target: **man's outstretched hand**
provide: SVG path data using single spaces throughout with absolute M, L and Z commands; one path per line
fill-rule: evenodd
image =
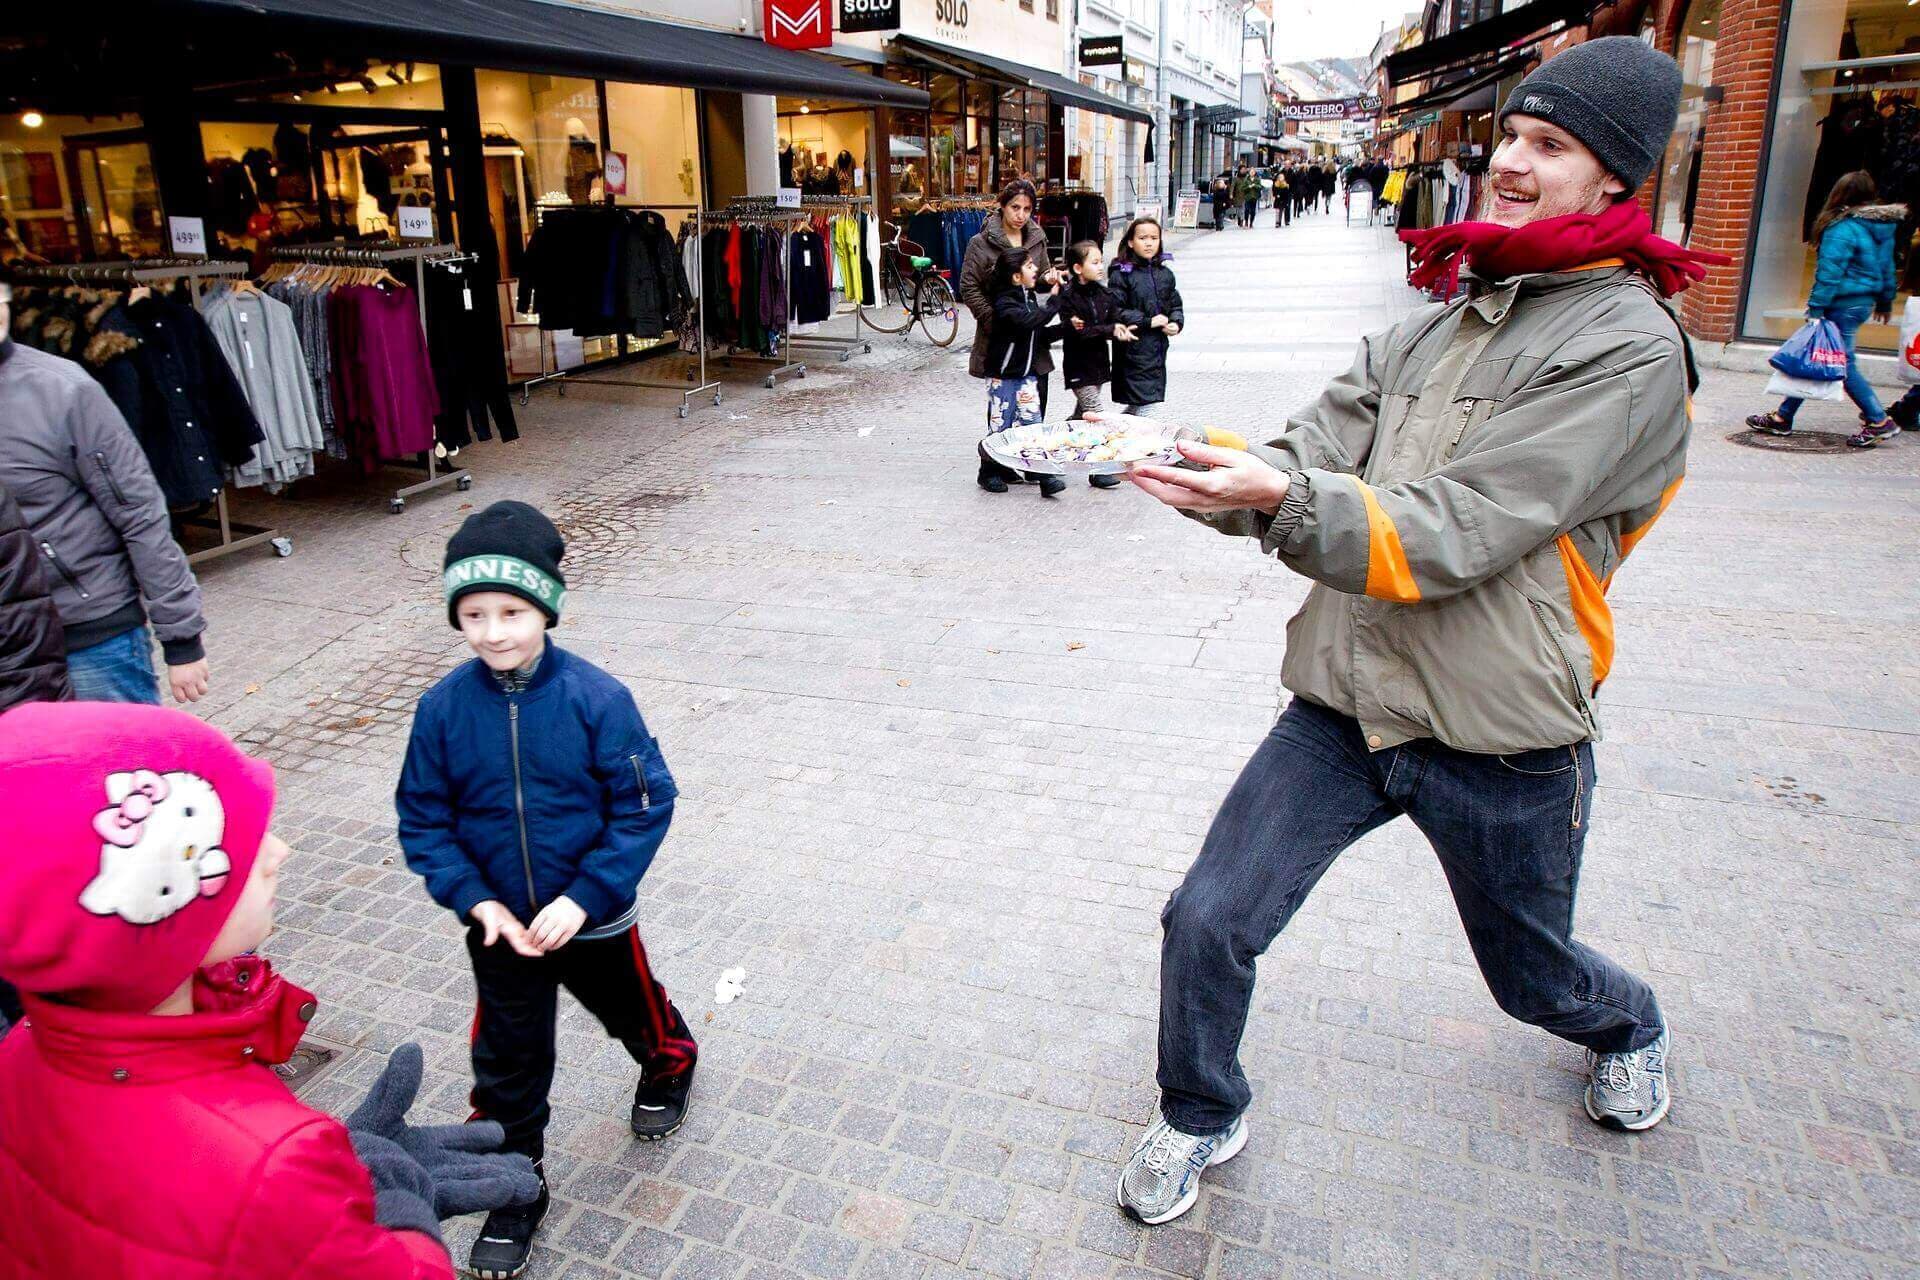
M 1210 468 L 1203 471 L 1167 466 L 1137 464 L 1127 473 L 1134 484 L 1155 498 L 1174 508 L 1205 513 L 1249 509 L 1276 515 L 1289 486 L 1286 474 L 1250 453 L 1183 440 L 1177 445 L 1183 459 Z

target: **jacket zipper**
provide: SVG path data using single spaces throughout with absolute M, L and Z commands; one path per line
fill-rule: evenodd
M 1474 405 L 1472 400 L 1463 401 L 1456 429 L 1448 443 L 1446 453 L 1442 460 L 1443 463 L 1451 460 L 1458 445 L 1468 427 Z
M 1582 814 L 1582 800 L 1584 785 L 1583 774 L 1576 744 L 1568 747 L 1574 765 L 1575 787 L 1571 819 L 1571 828 L 1576 830 L 1580 827 Z
M 90 594 L 82 588 L 77 578 L 59 558 L 51 543 L 43 540 L 40 545 L 46 557 L 60 575 L 82 600 L 90 600 Z
M 121 489 L 107 463 L 103 452 L 95 450 L 93 457 L 102 476 L 113 493 L 117 501 L 123 505 L 128 505 L 128 500 L 125 494 Z
M 642 771 L 641 758 L 637 755 L 632 755 L 630 759 L 641 798 L 641 806 L 643 811 L 649 808 L 650 801 L 650 793 Z
M 1592 729 L 1595 725 L 1588 698 L 1581 688 L 1576 669 L 1557 637 L 1541 605 L 1529 598 L 1529 603 L 1555 651 L 1562 660 L 1563 668 L 1568 677 L 1584 722 Z
M 514 794 L 520 844 L 531 912 L 537 915 L 539 908 L 532 869 L 525 811 L 518 727 L 518 703 L 509 699 L 510 736 L 514 779 Z

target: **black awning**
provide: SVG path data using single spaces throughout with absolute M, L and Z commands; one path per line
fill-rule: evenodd
M 975 64 L 1011 82 L 1046 92 L 1059 102 L 1095 112 L 1149 124 L 1154 121 L 1150 112 L 1119 100 L 1057 73 L 977 53 L 973 51 L 913 36 L 902 35 L 894 37 L 894 43 L 913 55 Z
M 1461 64 L 1502 54 L 1507 47 L 1555 24 L 1584 22 L 1594 7 L 1594 0 L 1533 0 L 1519 7 L 1392 55 L 1384 61 L 1389 86 L 1397 86 Z
M 1482 67 L 1460 79 L 1430 90 L 1407 101 L 1393 104 L 1386 114 L 1398 117 L 1410 112 L 1444 109 L 1481 89 L 1491 90 L 1499 81 L 1524 69 L 1537 55 L 1538 45 L 1530 45 Z
M 257 28 L 268 45 L 298 32 L 321 38 L 351 34 L 368 42 L 380 56 L 538 73 L 588 76 L 629 82 L 766 94 L 790 93 L 853 102 L 926 109 L 931 101 L 925 92 L 818 57 L 733 34 L 537 0 L 153 0 L 146 19 L 160 23 L 213 18 L 229 29 L 245 24 Z

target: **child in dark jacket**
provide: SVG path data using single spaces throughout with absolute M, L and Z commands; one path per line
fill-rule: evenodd
M 1043 420 L 1035 367 L 1040 356 L 1058 334 L 1059 285 L 1038 293 L 1039 263 L 1024 248 L 1003 251 L 994 275 L 993 321 L 987 344 L 985 365 L 988 391 L 987 435 Z M 1056 475 L 1038 476 L 1042 496 L 1051 497 L 1065 489 L 1064 479 Z M 980 483 L 991 492 L 1006 492 L 1005 479 L 983 476 Z
M 656 1141 L 674 1133 L 686 1115 L 697 1052 L 691 1033 L 652 972 L 637 927 L 637 888 L 670 824 L 677 789 L 629 691 L 614 677 L 547 641 L 565 601 L 562 536 L 546 516 L 524 503 L 504 501 L 471 516 L 448 542 L 443 578 L 449 618 L 477 653 L 421 698 L 396 795 L 400 840 L 409 866 L 424 877 L 430 895 L 465 922 L 478 999 L 472 1042 L 475 1112 L 504 1125 L 507 1149 L 541 1160 L 554 1066 L 557 990 L 564 985 L 626 1048 L 642 1069 L 629 1120 L 636 1137 Z M 483 1279 L 519 1275 L 548 1204 L 544 1190 L 535 1204 L 490 1214 L 473 1249 L 470 1271 Z
M 1105 283 L 1105 265 L 1098 243 L 1090 240 L 1074 243 L 1067 252 L 1070 279 L 1060 293 L 1061 329 L 1065 386 L 1074 392 L 1076 419 L 1107 410 L 1103 388 L 1111 377 L 1110 343 L 1126 343 L 1134 340 L 1133 330 L 1120 321 L 1119 304 Z M 1117 475 L 1092 475 L 1088 480 L 1096 488 L 1116 488 L 1122 481 Z
M 1112 386 L 1113 399 L 1137 414 L 1148 415 L 1166 399 L 1168 341 L 1184 328 L 1184 305 L 1171 267 L 1167 265 L 1171 256 L 1161 251 L 1161 225 L 1151 217 L 1137 217 L 1128 225 L 1119 251 L 1111 288 L 1120 306 L 1120 319 L 1136 331 L 1139 340 L 1123 348 L 1115 347 Z

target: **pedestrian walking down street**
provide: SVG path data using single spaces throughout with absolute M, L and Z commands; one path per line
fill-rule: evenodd
M 1240 206 L 1239 225 L 1244 229 L 1249 229 L 1254 226 L 1260 191 L 1259 180 L 1250 169 L 1242 168 L 1235 185 L 1235 197 Z
M 1671 58 L 1628 36 L 1578 44 L 1534 70 L 1503 104 L 1483 220 L 1408 233 L 1417 288 L 1464 261 L 1468 292 L 1363 340 L 1353 365 L 1274 440 L 1245 452 L 1182 443 L 1186 467 L 1138 466 L 1132 480 L 1154 497 L 1230 535 L 1246 536 L 1315 583 L 1289 629 L 1281 677 L 1294 696 L 1227 796 L 1193 865 L 1163 911 L 1158 1114 L 1118 1178 L 1119 1204 L 1149 1225 L 1178 1217 L 1194 1204 L 1202 1172 L 1245 1146 L 1252 1091 L 1237 1059 L 1260 957 L 1342 850 L 1395 816 L 1410 816 L 1438 853 L 1475 958 L 1500 1008 L 1587 1050 L 1586 1114 L 1605 1127 L 1645 1131 L 1668 1114 L 1668 1027 L 1648 983 L 1571 935 L 1581 855 L 1594 811 L 1595 692 L 1614 661 L 1605 585 L 1675 496 L 1685 468 L 1691 379 L 1687 339 L 1660 300 L 1704 276 L 1711 260 L 1657 238 L 1632 195 L 1659 162 L 1677 117 L 1683 77 Z
M 1044 232 L 1032 221 L 1037 202 L 1035 185 L 1025 179 L 1014 179 L 1000 191 L 998 214 L 989 216 L 966 246 L 957 288 L 958 296 L 976 321 L 969 361 L 969 375 L 983 380 L 991 376 L 987 368 L 987 348 L 993 325 L 994 277 L 1001 255 L 1009 249 L 1025 248 L 1039 265 L 1041 281 L 1049 287 L 1059 279 L 1050 261 Z M 979 457 L 978 484 L 995 492 L 988 481 L 997 479 L 1002 486 L 1025 481 L 1030 477 L 995 462 L 977 445 Z M 1047 410 L 1049 377 L 1054 367 L 1051 351 L 1040 351 L 1033 371 L 1042 421 Z
M 1119 318 L 1136 336 L 1134 341 L 1113 347 L 1112 398 L 1136 415 L 1150 415 L 1166 398 L 1169 341 L 1184 329 L 1184 305 L 1170 263 L 1171 255 L 1163 252 L 1161 223 L 1150 217 L 1136 217 L 1126 228 L 1110 285 L 1119 306 Z
M 993 330 L 988 343 L 986 436 L 1044 419 L 1034 372 L 1036 362 L 1058 334 L 1059 284 L 1038 293 L 1039 264 L 1027 249 L 1005 250 L 996 269 Z M 1055 497 L 1067 486 L 1060 475 L 1038 476 L 1042 497 Z M 980 484 L 991 492 L 1006 492 L 1006 485 L 988 476 Z
M 419 1047 L 395 1048 L 387 1076 L 345 1125 L 297 1100 L 273 1068 L 288 1060 L 316 1012 L 316 1001 L 256 954 L 271 932 L 280 873 L 291 851 L 269 830 L 276 787 L 269 766 L 238 751 L 223 734 L 185 711 L 142 705 L 34 701 L 0 714 L 0 810 L 8 815 L 9 855 L 0 862 L 0 972 L 23 992 L 26 1018 L 0 1045 L 0 1275 L 51 1280 L 264 1280 L 451 1280 L 454 1271 L 439 1232 L 441 1218 L 508 1205 L 536 1194 L 539 1182 L 526 1158 L 492 1153 L 504 1136 L 496 1125 L 413 1127 L 404 1118 L 420 1079 Z
M 540 1175 L 537 1199 L 490 1213 L 472 1250 L 468 1271 L 481 1280 L 506 1280 L 523 1272 L 549 1202 L 542 1156 L 556 1056 L 557 993 L 563 985 L 626 1049 L 641 1070 L 628 1120 L 635 1137 L 654 1142 L 675 1133 L 687 1115 L 697 1059 L 694 1037 L 653 972 L 639 932 L 636 889 L 667 834 L 678 790 L 630 692 L 616 678 L 548 641 L 565 605 L 564 540 L 548 517 L 525 503 L 503 500 L 469 517 L 448 541 L 443 576 L 448 619 L 477 653 L 421 697 L 396 792 L 399 839 L 409 867 L 424 878 L 429 894 L 463 923 L 477 991 L 472 1037 L 474 1115 L 503 1125 L 506 1150 L 527 1155 Z
M 1104 389 L 1112 375 L 1111 347 L 1136 341 L 1134 331 L 1120 320 L 1120 303 L 1106 283 L 1105 263 L 1098 242 L 1084 240 L 1070 246 L 1067 257 L 1069 278 L 1060 295 L 1063 384 L 1074 393 L 1076 420 L 1107 410 Z M 1091 486 L 1104 489 L 1117 488 L 1122 482 L 1118 475 L 1090 475 Z
M 1223 171 L 1214 178 L 1210 189 L 1211 203 L 1215 231 L 1225 230 L 1229 207 L 1233 202 L 1233 185 L 1231 176 L 1227 171 Z
M 1322 212 L 1330 213 L 1336 192 L 1338 180 L 1336 171 L 1332 163 L 1324 163 L 1319 170 L 1319 189 L 1323 204 Z
M 63 628 L 67 670 L 76 696 L 84 700 L 159 703 L 160 693 L 151 650 L 158 635 L 171 696 L 178 702 L 196 702 L 208 689 L 208 670 L 202 638 L 205 627 L 198 584 L 170 528 L 167 505 L 150 463 L 114 402 L 80 364 L 23 345 L 9 338 L 10 290 L 0 283 L 0 444 L 0 483 L 14 495 L 42 559 Z
M 1273 184 L 1274 224 L 1276 228 L 1291 224 L 1292 196 L 1289 186 L 1288 170 L 1284 168 L 1275 169 Z
M 1817 243 L 1816 276 L 1806 305 L 1807 318 L 1831 320 L 1843 336 L 1847 358 L 1844 390 L 1862 412 L 1862 429 L 1846 441 L 1856 448 L 1872 447 L 1899 434 L 1901 424 L 1884 410 L 1874 388 L 1859 366 L 1856 350 L 1857 330 L 1870 320 L 1888 323 L 1898 284 L 1894 259 L 1896 233 L 1908 213 L 1906 205 L 1880 203 L 1874 178 L 1865 170 L 1846 173 L 1835 184 L 1813 228 Z M 1788 436 L 1804 400 L 1787 396 L 1777 410 L 1747 417 L 1751 429 L 1768 435 Z

